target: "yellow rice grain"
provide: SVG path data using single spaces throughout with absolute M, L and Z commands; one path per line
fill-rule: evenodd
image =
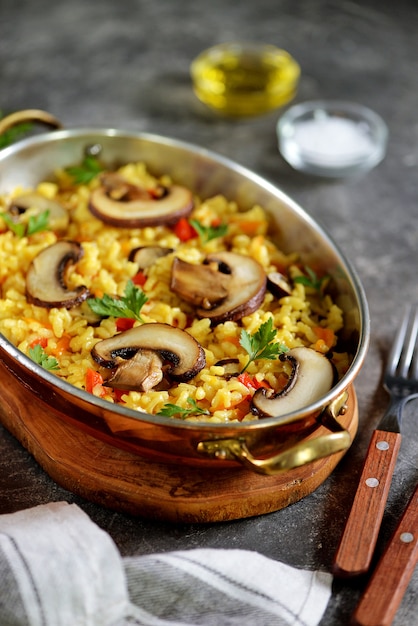
M 270 318 L 276 329 L 276 341 L 290 348 L 303 345 L 329 350 L 326 345 L 319 344 L 315 328 L 320 327 L 338 333 L 344 326 L 343 312 L 327 294 L 318 295 L 316 290 L 294 282 L 291 294 L 278 300 L 268 291 L 259 309 L 237 322 L 228 321 L 212 327 L 208 318 L 196 319 L 193 307 L 180 299 L 169 287 L 173 257 L 177 256 L 190 263 L 201 264 L 206 254 L 227 249 L 253 258 L 267 271 L 287 271 L 291 280 L 302 273 L 297 250 L 290 254 L 283 253 L 268 236 L 269 216 L 260 205 L 242 213 L 235 201 L 220 195 L 205 199 L 196 198 L 191 218 L 206 226 L 225 222 L 229 225 L 225 238 L 217 237 L 202 245 L 197 237 L 182 243 L 172 227 L 163 226 L 128 229 L 109 226 L 92 216 L 88 207 L 91 190 L 99 184 L 96 179 L 88 185 L 73 186 L 67 172 L 57 171 L 55 181 L 40 181 L 36 191 L 47 198 L 59 200 L 68 210 L 70 222 L 65 238 L 81 242 L 84 255 L 77 264 L 68 268 L 65 279 L 70 290 L 84 284 L 94 296 L 101 297 L 105 294 L 123 297 L 127 283 L 137 272 L 137 265 L 128 259 L 130 251 L 139 246 L 155 244 L 170 248 L 176 251 L 161 258 L 145 271 L 144 291 L 148 299 L 141 312 L 142 321 L 134 324 L 161 322 L 186 330 L 200 343 L 206 355 L 206 366 L 190 381 L 171 385 L 169 389 L 152 389 L 147 392 L 133 391 L 116 393 L 102 385 L 97 385 L 91 392 L 140 412 L 156 414 L 169 402 L 187 410 L 191 408 L 191 399 L 210 415 L 189 415 L 186 420 L 222 422 L 258 419 L 248 411 L 249 388 L 236 377 L 227 378 L 225 368 L 220 361 L 234 359 L 239 371 L 243 369 L 259 383 L 266 382 L 274 388 L 282 365 L 276 360 L 258 360 L 248 364 L 248 355 L 240 343 L 242 329 L 252 335 Z M 103 318 L 98 325 L 92 325 L 74 309 L 56 308 L 47 309 L 28 303 L 25 294 L 26 274 L 31 262 L 39 252 L 57 241 L 57 235 L 49 230 L 20 238 L 7 228 L 5 221 L 0 216 L 0 331 L 26 354 L 34 342 L 46 342 L 45 353 L 56 356 L 60 368 L 55 373 L 79 389 L 85 389 L 87 370 L 99 369 L 91 355 L 92 347 L 100 341 L 118 333 L 115 318 Z M 158 181 L 149 173 L 144 163 L 129 163 L 118 171 L 131 183 L 144 185 L 148 188 L 171 183 L 168 176 Z M 336 352 L 332 359 L 340 374 L 346 370 L 350 356 Z M 6 196 L 0 198 L 1 211 L 6 210 L 10 198 Z M 12 196 L 22 193 L 22 188 L 16 188 Z

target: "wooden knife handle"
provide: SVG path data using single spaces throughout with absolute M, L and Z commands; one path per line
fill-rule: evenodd
M 378 536 L 383 515 L 401 442 L 401 434 L 379 430 L 375 430 L 371 438 L 360 480 L 349 516 L 334 559 L 333 570 L 334 575 L 344 577 L 359 575 L 365 573 L 369 569 Z
M 401 519 L 378 564 L 354 613 L 352 624 L 359 626 L 390 626 L 398 609 L 418 561 L 418 485 Z

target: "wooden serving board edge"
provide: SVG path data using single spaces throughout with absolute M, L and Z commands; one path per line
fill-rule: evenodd
M 220 467 L 215 460 L 213 468 L 160 463 L 119 448 L 88 434 L 45 410 L 46 405 L 27 390 L 18 387 L 8 391 L 4 387 L 0 401 L 0 421 L 31 454 L 47 474 L 57 483 L 72 493 L 110 509 L 150 519 L 173 522 L 199 523 L 218 522 L 240 519 L 273 512 L 284 508 L 310 494 L 329 476 L 346 452 L 342 452 L 275 476 L 263 476 L 242 467 Z M 349 432 L 353 441 L 358 427 L 358 405 L 354 387 L 349 388 L 348 411 L 338 419 Z M 329 432 L 323 427 L 319 427 L 310 437 L 316 437 Z

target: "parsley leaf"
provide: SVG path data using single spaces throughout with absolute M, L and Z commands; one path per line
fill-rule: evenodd
M 92 298 L 87 300 L 88 304 L 93 312 L 103 317 L 128 318 L 143 321 L 140 315 L 140 311 L 148 299 L 142 289 L 137 288 L 130 279 L 125 287 L 125 294 L 122 298 L 113 297 L 107 294 L 100 298 Z
M 168 403 L 164 405 L 157 415 L 168 417 L 178 417 L 183 419 L 189 416 L 194 414 L 198 415 L 202 414 L 206 415 L 210 415 L 209 411 L 205 409 L 199 408 L 195 400 L 189 397 L 187 400 L 188 404 L 191 405 L 191 409 L 184 408 L 172 403 Z
M 327 281 L 328 276 L 324 276 L 319 279 L 317 275 L 314 270 L 309 267 L 305 266 L 304 270 L 305 270 L 306 275 L 297 276 L 293 279 L 295 284 L 296 283 L 302 284 L 315 290 L 319 292 L 321 291 L 324 281 Z
M 8 227 L 17 237 L 22 238 L 25 234 L 25 225 L 21 222 L 17 222 L 13 220 L 11 216 L 7 213 L 1 213 L 0 215 Z
M 30 216 L 27 225 L 24 222 L 16 221 L 7 213 L 1 213 L 0 215 L 3 219 L 8 227 L 14 234 L 20 238 L 26 235 L 29 236 L 48 229 L 50 211 L 46 210 L 39 214 Z
M 248 362 L 244 367 L 241 372 L 242 373 L 247 369 L 251 362 L 260 359 L 274 360 L 289 349 L 283 344 L 274 342 L 276 335 L 276 331 L 273 327 L 273 321 L 271 317 L 263 323 L 255 333 L 251 335 L 243 329 L 240 336 L 240 344 L 247 352 L 249 356 Z
M 48 356 L 45 352 L 43 348 L 40 344 L 36 344 L 36 345 L 30 348 L 28 352 L 30 358 L 36 363 L 40 365 L 47 370 L 59 370 L 58 361 L 53 357 Z
M 27 234 L 28 236 L 38 232 L 40 232 L 48 229 L 49 218 L 50 212 L 49 210 L 45 210 L 37 215 L 30 216 L 29 219 L 27 229 Z
M 91 155 L 86 155 L 80 166 L 71 166 L 64 169 L 73 179 L 73 183 L 79 185 L 85 185 L 89 183 L 104 169 L 96 157 Z
M 203 245 L 213 239 L 224 236 L 228 230 L 228 226 L 226 223 L 222 223 L 216 226 L 205 226 L 198 221 L 190 218 L 189 222 L 198 234 Z

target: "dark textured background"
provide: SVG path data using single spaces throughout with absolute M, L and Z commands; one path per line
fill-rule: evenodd
M 95 126 L 152 132 L 190 141 L 232 158 L 283 188 L 326 228 L 356 267 L 365 288 L 370 308 L 372 327 L 370 350 L 356 385 L 360 406 L 360 429 L 355 443 L 331 477 L 312 495 L 280 512 L 251 519 L 208 526 L 155 523 L 112 512 L 73 496 L 51 481 L 22 447 L 6 432 L 0 428 L 0 512 L 10 512 L 37 504 L 64 499 L 78 504 L 103 528 L 111 534 L 124 555 L 210 546 L 253 549 L 296 566 L 329 568 L 351 502 L 369 437 L 388 401 L 380 385 L 382 367 L 403 301 L 418 301 L 418 204 L 417 183 L 418 149 L 418 8 L 417 2 L 315 0 L 296 2 L 289 0 L 266 0 L 233 2 L 190 0 L 51 1 L 0 0 L 0 109 L 46 108 L 68 127 Z M 275 127 L 279 112 L 248 120 L 232 121 L 214 116 L 193 97 L 189 75 L 189 63 L 203 48 L 232 39 L 272 43 L 289 51 L 303 67 L 297 101 L 320 98 L 350 99 L 368 106 L 380 113 L 389 126 L 390 136 L 386 160 L 367 176 L 341 181 L 318 180 L 294 172 L 278 154 Z M 411 403 L 404 416 L 405 434 L 379 545 L 381 551 L 417 479 L 418 425 L 415 406 Z M 347 624 L 364 581 L 337 583 L 322 626 Z M 394 624 L 398 626 L 417 625 L 418 576 L 416 572 Z

